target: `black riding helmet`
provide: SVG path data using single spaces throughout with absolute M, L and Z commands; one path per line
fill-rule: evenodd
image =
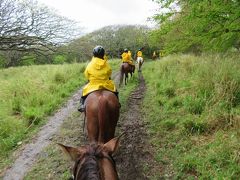
M 96 46 L 93 50 L 93 56 L 96 57 L 103 59 L 104 59 L 105 50 L 104 49 L 102 46 Z

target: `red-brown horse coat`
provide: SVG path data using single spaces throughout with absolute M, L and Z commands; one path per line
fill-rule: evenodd
M 132 77 L 133 72 L 134 74 L 135 66 L 131 66 L 130 64 L 126 63 L 122 63 L 120 69 L 120 82 L 119 86 L 122 84 L 123 80 L 124 77 L 125 81 L 125 86 L 127 83 L 128 77 L 128 73 L 130 73 Z
M 107 90 L 99 90 L 93 92 L 89 94 L 86 100 L 86 114 L 87 124 L 86 122 L 87 132 L 88 138 L 90 142 L 96 142 L 105 143 L 109 141 L 110 139 L 114 138 L 115 130 L 119 116 L 119 113 L 120 105 L 116 95 L 112 92 Z

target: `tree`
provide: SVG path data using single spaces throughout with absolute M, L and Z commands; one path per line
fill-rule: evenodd
M 155 19 L 160 25 L 158 32 L 158 36 L 165 39 L 165 46 L 170 52 L 187 51 L 191 50 L 196 51 L 208 50 L 221 51 L 225 51 L 233 47 L 239 49 L 240 33 L 240 13 L 240 1 L 232 0 L 164 0 L 156 0 L 163 9 L 159 14 L 154 17 Z
M 74 41 L 68 45 L 69 49 L 72 53 L 79 54 L 78 58 L 79 57 L 86 57 L 88 60 L 92 55 L 92 51 L 93 47 L 97 45 L 100 45 L 105 46 L 104 47 L 107 52 L 109 57 L 119 57 L 123 51 L 124 48 L 127 48 L 133 52 L 134 53 L 138 49 L 142 47 L 145 47 L 146 52 L 148 52 L 148 34 L 150 30 L 150 29 L 144 26 L 132 25 L 115 25 L 111 26 L 107 26 L 95 31 L 80 38 Z
M 56 14 L 54 11 L 45 6 L 40 4 L 34 0 L 1 0 L 0 3 L 0 51 L 8 51 L 35 52 L 40 53 L 45 52 L 51 50 L 56 46 L 60 44 L 65 43 L 79 34 L 75 29 L 76 23 L 66 18 Z

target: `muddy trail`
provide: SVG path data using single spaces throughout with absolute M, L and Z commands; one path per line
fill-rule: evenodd
M 3 178 L 5 180 L 38 179 L 41 174 L 49 176 L 40 178 L 41 179 L 69 179 L 61 176 L 70 165 L 62 162 L 62 159 L 57 159 L 46 150 L 49 146 L 55 152 L 56 146 L 56 142 L 60 142 L 77 146 L 82 145 L 86 143 L 82 130 L 83 115 L 79 117 L 79 113 L 77 112 L 78 102 L 81 95 L 81 90 L 78 90 L 68 101 L 65 105 L 54 114 L 54 116 L 50 117 L 48 122 L 31 141 L 31 143 L 24 145 L 16 154 L 17 157 L 15 162 L 11 167 L 7 169 Z M 118 152 L 114 158 L 116 162 L 120 179 L 123 180 L 138 179 L 136 180 L 148 179 L 153 172 L 148 169 L 153 169 L 154 164 L 151 147 L 148 143 L 148 136 L 146 132 L 145 125 L 142 120 L 140 110 L 144 95 L 146 89 L 143 76 L 140 72 L 138 75 L 139 83 L 135 90 L 130 95 L 128 99 L 127 106 L 128 107 L 126 111 L 121 113 L 120 116 L 117 127 L 117 135 L 123 132 L 125 132 L 124 138 L 122 138 L 120 147 Z M 119 81 L 119 73 L 114 73 L 112 79 L 114 79 L 117 85 Z M 39 174 L 33 173 L 31 175 L 31 171 L 35 172 L 37 170 Z M 52 171 L 54 165 L 59 169 L 53 169 Z M 40 170 L 44 167 L 46 170 Z M 38 164 L 37 168 L 34 167 Z
M 146 124 L 142 121 L 141 105 L 143 102 L 144 95 L 146 90 L 144 79 L 140 72 L 138 75 L 139 80 L 139 84 L 136 88 L 130 95 L 127 104 L 128 110 L 121 115 L 119 121 L 118 127 L 120 132 L 125 132 L 124 138 L 121 141 L 121 145 L 118 153 L 115 158 L 120 179 L 125 180 L 134 180 L 132 179 L 143 180 L 148 179 L 152 172 L 145 170 L 147 169 L 151 169 L 154 164 L 153 157 L 152 155 L 153 151 L 148 141 L 148 135 L 146 132 Z

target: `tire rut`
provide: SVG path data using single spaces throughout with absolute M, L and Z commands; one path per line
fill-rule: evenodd
M 139 85 L 130 95 L 127 106 L 129 107 L 128 111 L 121 115 L 118 126 L 120 126 L 120 131 L 125 133 L 125 134 L 121 141 L 121 146 L 115 158 L 116 160 L 117 168 L 120 178 L 124 180 L 134 180 L 132 179 L 143 180 L 148 179 L 147 175 L 143 171 L 143 164 L 147 162 L 149 158 L 152 159 L 151 154 L 147 149 L 147 134 L 145 129 L 145 125 L 141 117 L 141 106 L 146 89 L 144 79 L 141 73 L 138 73 L 139 79 Z

